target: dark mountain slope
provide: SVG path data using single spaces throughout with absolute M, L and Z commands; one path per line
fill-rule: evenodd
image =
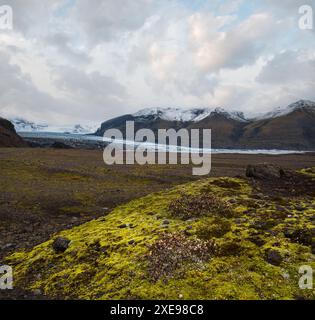
M 16 132 L 13 124 L 9 121 L 0 117 L 0 147 L 23 147 L 27 146 L 27 144 Z
M 296 149 L 304 150 L 315 149 L 315 109 L 306 108 L 302 108 L 293 111 L 289 114 L 274 118 L 252 122 L 244 128 L 244 132 L 239 142 L 240 145 L 248 148 L 258 148 L 256 147 L 267 148 Z

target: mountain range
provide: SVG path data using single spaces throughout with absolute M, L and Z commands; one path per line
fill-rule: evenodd
M 248 118 L 241 112 L 229 112 L 221 108 L 197 108 L 186 110 L 178 108 L 150 108 L 144 109 L 134 114 L 128 114 L 103 122 L 100 128 L 96 131 L 95 135 L 99 136 L 103 136 L 105 131 L 113 128 L 118 129 L 125 133 L 126 121 L 135 121 L 135 131 L 144 128 L 150 128 L 156 133 L 158 129 L 166 129 L 173 128 L 177 130 L 182 128 L 191 129 L 212 129 L 212 148 L 263 149 L 311 150 L 315 150 L 315 102 L 304 100 L 300 100 L 284 108 L 280 108 L 259 117 L 253 118 Z
M 115 128 L 125 133 L 126 121 L 134 121 L 136 130 L 147 128 L 152 129 L 156 134 L 159 129 L 168 129 L 173 128 L 177 130 L 182 128 L 191 129 L 212 129 L 212 148 L 244 149 L 271 149 L 315 151 L 315 102 L 304 100 L 300 100 L 284 108 L 278 108 L 271 112 L 255 118 L 248 118 L 241 112 L 229 112 L 222 108 L 195 108 L 186 110 L 179 108 L 147 108 L 133 114 L 128 114 L 108 120 L 102 123 L 99 129 L 95 132 L 96 127 L 92 125 L 84 126 L 79 124 L 69 127 L 55 127 L 44 124 L 39 124 L 21 119 L 14 119 L 10 121 L 0 118 L 0 146 L 22 146 L 26 143 L 18 136 L 16 132 L 59 132 L 64 133 L 87 134 L 93 133 L 98 136 L 103 136 L 106 130 Z

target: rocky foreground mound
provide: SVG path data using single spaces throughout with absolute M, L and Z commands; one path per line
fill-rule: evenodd
M 0 147 L 23 147 L 27 146 L 27 144 L 16 132 L 13 124 L 9 121 L 0 117 Z
M 14 266 L 15 285 L 49 297 L 88 299 L 315 299 L 314 291 L 299 289 L 299 267 L 305 265 L 315 267 L 314 257 L 315 181 L 315 169 L 310 169 L 299 173 L 291 173 L 277 179 L 268 180 L 260 179 L 212 178 L 176 187 L 167 192 L 153 194 L 119 207 L 106 216 L 58 234 L 52 239 L 34 248 L 29 252 L 16 253 L 7 258 L 7 263 Z M 301 193 L 296 190 L 306 183 L 308 187 Z

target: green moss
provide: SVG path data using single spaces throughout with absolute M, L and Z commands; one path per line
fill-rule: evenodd
M 251 187 L 245 180 L 221 178 L 203 180 L 176 187 L 166 192 L 160 192 L 132 201 L 113 210 L 109 215 L 55 235 L 68 238 L 71 242 L 69 248 L 62 254 L 55 253 L 52 247 L 53 238 L 29 251 L 16 253 L 7 258 L 8 263 L 14 265 L 15 285 L 33 290 L 40 289 L 48 295 L 55 297 L 87 299 L 178 299 L 181 294 L 184 299 L 293 299 L 297 297 L 315 298 L 314 291 L 300 290 L 298 286 L 299 270 L 300 265 L 315 265 L 310 246 L 294 241 L 284 235 L 288 224 L 298 229 L 312 224 L 311 217 L 315 215 L 314 200 L 297 198 L 289 201 L 286 215 L 278 216 L 277 200 L 261 201 L 254 198 Z M 189 266 L 184 274 L 152 282 L 148 274 L 148 263 L 147 256 L 151 245 L 160 238 L 162 232 L 183 232 L 188 237 L 206 240 L 215 239 L 217 250 L 208 261 L 200 261 Z M 217 195 L 223 201 L 230 203 L 233 216 L 227 218 L 210 216 L 200 216 L 196 219 L 184 220 L 169 213 L 169 205 L 181 194 L 196 195 L 207 192 Z M 283 258 L 279 266 L 272 265 L 266 259 L 266 252 L 271 249 L 278 250 Z M 302 202 L 307 209 L 301 213 L 290 209 Z M 258 223 L 268 222 L 263 228 L 257 228 Z
M 300 170 L 301 173 L 315 177 L 315 168 L 308 168 Z

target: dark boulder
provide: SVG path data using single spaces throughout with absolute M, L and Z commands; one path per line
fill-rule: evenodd
M 272 249 L 268 251 L 266 258 L 267 262 L 275 266 L 279 266 L 282 263 L 283 259 L 283 258 L 279 251 Z
M 282 178 L 285 174 L 284 170 L 280 167 L 275 165 L 269 164 L 263 163 L 265 164 L 252 165 L 248 165 L 246 171 L 246 176 L 251 178 L 264 180 L 268 179 L 278 179 Z
M 59 237 L 55 239 L 52 246 L 53 246 L 54 251 L 57 253 L 61 253 L 65 252 L 68 248 L 71 241 L 69 239 L 61 237 Z

